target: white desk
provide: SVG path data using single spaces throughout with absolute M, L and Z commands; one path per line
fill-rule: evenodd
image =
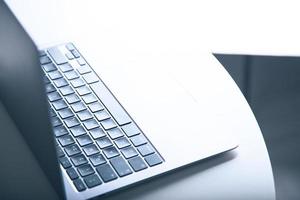
M 86 1 L 26 1 L 9 0 L 9 4 L 32 37 L 40 47 L 59 42 L 71 41 L 78 45 L 83 55 L 92 55 L 86 59 L 91 62 L 100 63 L 104 65 L 112 64 L 120 64 L 132 58 L 178 54 L 193 55 L 204 52 L 253 53 L 269 53 L 271 48 L 275 54 L 279 48 L 273 50 L 272 40 L 277 37 L 262 33 L 266 21 L 259 21 L 264 14 L 262 7 L 258 11 L 259 17 L 253 17 L 254 9 L 259 7 L 255 5 L 240 5 L 236 8 L 233 4 L 221 3 L 207 3 L 167 1 L 110 1 L 106 2 Z M 240 147 L 234 151 L 218 157 L 192 166 L 171 174 L 108 197 L 108 199 L 234 199 L 275 199 L 274 185 L 272 171 L 266 147 L 263 138 L 256 121 L 245 99 L 241 94 L 231 96 L 230 103 L 236 104 L 238 119 L 234 128 Z M 259 48 L 267 44 L 252 38 L 268 37 L 267 43 L 272 45 L 267 48 Z M 257 26 L 252 25 L 252 19 L 256 22 Z M 205 85 L 200 79 L 198 85 Z M 232 86 L 232 91 L 237 90 L 236 86 Z M 224 76 L 229 76 L 223 69 Z M 251 28 L 258 31 L 250 31 Z

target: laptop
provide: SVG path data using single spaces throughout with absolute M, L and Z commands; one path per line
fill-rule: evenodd
M 67 199 L 86 199 L 98 197 L 141 182 L 204 159 L 236 148 L 237 144 L 226 134 L 227 130 L 222 134 L 216 132 L 201 114 L 199 103 L 187 90 L 189 90 L 162 70 L 158 72 L 148 69 L 141 69 L 124 66 L 121 70 L 112 69 L 113 74 L 117 77 L 126 77 L 122 91 L 125 95 L 120 95 L 115 88 L 111 89 L 84 57 L 74 43 L 68 42 L 39 50 L 5 3 L 0 1 L 0 99 L 23 136 L 50 182 L 60 197 Z M 212 120 L 214 113 L 206 119 Z M 136 87 L 140 83 L 143 87 Z

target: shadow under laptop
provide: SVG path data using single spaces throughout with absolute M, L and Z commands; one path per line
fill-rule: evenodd
M 155 191 L 156 192 L 162 191 L 166 194 L 165 198 L 168 198 L 168 196 L 173 189 L 172 187 L 178 184 L 182 184 L 181 190 L 184 190 L 187 185 L 184 185 L 184 182 L 191 178 L 195 178 L 197 174 L 198 176 L 205 171 L 213 168 L 223 164 L 237 157 L 237 152 L 233 150 L 228 152 L 222 153 L 206 159 L 196 162 L 184 167 L 180 168 L 159 176 L 153 178 L 127 187 L 116 192 L 110 193 L 104 196 L 99 197 L 95 199 L 113 200 L 126 199 L 156 199 Z M 157 196 L 161 197 L 164 195 L 160 194 Z

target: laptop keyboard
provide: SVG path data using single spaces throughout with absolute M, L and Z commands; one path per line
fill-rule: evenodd
M 60 163 L 79 192 L 130 175 L 162 163 L 163 159 L 131 118 L 99 78 L 74 46 L 73 44 L 70 43 L 40 51 L 40 62 L 45 75 L 44 78 L 45 86 L 50 106 L 50 116 L 56 141 L 57 154 Z

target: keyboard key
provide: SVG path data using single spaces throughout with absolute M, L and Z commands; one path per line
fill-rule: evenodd
M 116 156 L 120 155 L 117 149 L 113 146 L 109 147 L 108 147 L 102 150 L 105 156 L 109 159 Z
M 54 116 L 56 117 L 51 117 L 51 122 L 53 127 L 55 127 L 61 125 L 62 125 L 62 122 L 61 121 L 58 117 Z
M 131 120 L 129 116 L 119 103 L 110 92 L 106 87 L 101 81 L 98 81 L 98 82 L 90 84 L 90 86 L 91 88 L 105 106 L 109 111 L 112 115 L 119 125 L 123 125 L 128 123 L 132 121 Z
M 81 136 L 85 134 L 86 134 L 86 133 L 85 129 L 81 126 L 76 126 L 71 128 L 70 129 L 70 130 L 73 136 L 76 137 Z
M 135 157 L 128 160 L 128 161 L 132 168 L 133 168 L 135 172 L 140 171 L 147 168 L 147 166 L 143 159 L 140 157 Z
M 104 148 L 108 147 L 113 145 L 109 138 L 107 137 L 103 137 L 96 140 L 97 143 L 101 149 Z
M 75 88 L 77 88 L 85 85 L 85 82 L 80 78 L 78 78 L 70 81 L 72 86 Z
M 90 156 L 90 160 L 93 165 L 96 166 L 106 163 L 106 160 L 102 154 L 97 154 Z
M 80 123 L 76 117 L 70 117 L 72 118 L 68 118 L 64 120 L 65 123 L 68 128 L 69 128 L 79 125 Z
M 79 76 L 76 71 L 72 70 L 73 71 L 65 72 L 65 76 L 66 76 L 68 80 L 70 80 L 78 78 Z
M 65 96 L 66 101 L 70 104 L 77 102 L 81 101 L 80 100 L 80 99 L 77 94 L 73 94 Z
M 133 123 L 132 123 L 122 126 L 122 128 L 125 133 L 128 137 L 131 137 L 137 135 L 141 133 L 140 129 Z
M 108 135 L 112 138 L 110 139 L 115 139 L 123 136 L 123 135 L 122 131 L 118 128 L 112 128 L 114 129 L 107 130 Z
M 109 164 L 105 164 L 98 166 L 96 169 L 98 173 L 101 177 L 104 182 L 108 182 L 114 180 L 118 178 L 116 174 L 112 168 Z
M 98 122 L 94 119 L 89 119 L 91 120 L 84 121 L 83 123 L 86 129 L 89 130 L 96 128 L 100 127 L 99 126 Z
M 76 144 L 72 145 L 70 145 L 64 148 L 66 153 L 67 153 L 68 156 L 71 156 L 81 153 L 81 151 L 78 145 Z
M 147 142 L 147 140 L 144 135 L 140 134 L 141 135 L 134 136 L 130 138 L 131 142 L 135 145 L 133 146 L 138 146 L 144 144 L 148 143 Z
M 122 177 L 128 175 L 132 173 L 132 171 L 126 161 L 120 156 L 116 157 L 115 157 L 110 160 L 110 162 L 120 177 Z
M 75 58 L 73 54 L 70 52 L 68 52 L 64 55 L 70 60 L 71 60 Z
M 86 64 L 85 60 L 81 57 L 77 59 L 78 64 L 82 66 Z
M 82 65 L 84 66 L 79 66 L 77 69 L 80 74 L 84 74 L 88 73 L 92 71 L 90 67 L 87 65 Z
M 69 109 L 71 108 L 64 108 L 66 109 L 59 110 L 58 113 L 62 119 L 63 119 L 74 116 L 73 112 Z
M 55 71 L 49 72 L 48 75 L 50 78 L 50 79 L 54 80 L 57 79 L 62 78 L 62 74 L 57 70 Z
M 87 176 L 91 174 L 95 173 L 94 169 L 88 164 L 84 165 L 82 165 L 77 168 L 79 172 L 80 175 L 84 177 L 85 176 Z
M 82 96 L 83 101 L 87 104 L 88 104 L 98 101 L 97 97 L 95 95 L 91 94 L 87 94 L 87 95 Z
M 81 111 L 77 113 L 77 115 L 81 121 L 83 121 L 93 118 L 92 114 L 87 110 L 83 110 L 85 111 Z
M 65 72 L 73 70 L 73 67 L 68 63 L 60 65 L 59 66 L 60 70 L 63 72 Z
M 40 58 L 40 64 L 44 65 L 50 63 L 51 63 L 51 62 L 50 58 L 46 55 L 41 57 Z
M 91 72 L 92 73 L 89 73 L 82 75 L 85 81 L 89 84 L 94 83 L 99 81 L 99 79 L 97 75 L 95 73 Z
M 72 43 L 68 43 L 67 45 L 66 43 L 66 48 L 70 51 L 74 50 L 75 48 L 73 44 Z
M 114 141 L 118 148 L 120 149 L 125 147 L 130 146 L 130 143 L 126 137 L 121 137 L 123 138 L 119 138 Z
M 50 81 L 48 77 L 47 76 L 43 76 L 43 80 L 45 84 L 51 83 L 50 82 Z
M 57 90 L 56 89 L 51 83 L 47 84 L 46 83 L 45 88 L 47 93 L 53 92 Z
M 82 111 L 86 109 L 86 107 L 82 102 L 79 102 L 72 104 L 71 107 L 75 113 L 76 112 Z
M 68 168 L 72 166 L 68 158 L 66 157 L 61 157 L 60 156 L 59 161 L 64 168 Z
M 90 144 L 94 143 L 93 142 L 91 138 L 89 137 L 91 136 L 85 135 L 78 137 L 77 140 L 80 146 L 84 146 Z
M 75 93 L 74 92 L 74 91 L 71 86 L 65 86 L 63 87 L 62 87 L 59 89 L 62 94 L 62 95 L 66 96 L 67 95 Z
M 75 179 L 73 182 L 76 188 L 79 192 L 83 191 L 87 188 L 86 187 L 82 181 L 81 179 Z
M 59 100 L 52 103 L 52 104 L 55 109 L 56 110 L 60 110 L 68 107 L 64 100 L 62 99 Z
M 75 143 L 74 139 L 71 137 L 73 136 L 67 135 L 63 136 L 62 136 L 58 138 L 58 140 L 62 147 L 63 145 L 63 147 L 74 143 Z
M 121 149 L 121 151 L 124 157 L 127 159 L 138 155 L 137 151 L 132 147 L 130 147 L 132 146 Z
M 98 121 L 100 121 L 110 118 L 110 115 L 104 110 L 100 111 L 99 111 L 95 113 L 94 113 Z
M 69 85 L 68 84 L 68 83 L 64 78 L 61 78 L 53 80 L 54 83 L 56 87 L 60 88 L 61 87 Z
M 96 128 L 94 129 L 93 129 L 89 131 L 91 135 L 94 139 L 98 139 L 98 138 L 106 136 L 106 134 L 103 130 L 102 128 Z
M 67 60 L 64 55 L 60 52 L 58 48 L 54 47 L 53 48 L 49 48 L 48 51 L 48 52 L 53 59 L 56 64 L 58 65 L 62 64 L 67 63 Z
M 60 148 L 62 147 L 56 146 L 57 154 L 58 157 L 61 157 L 65 156 L 65 155 L 62 149 Z
M 77 179 L 78 177 L 78 175 L 75 169 L 74 168 L 70 168 L 66 170 L 66 171 L 69 176 L 71 180 Z
M 146 162 L 147 162 L 150 167 L 157 165 L 163 162 L 163 161 L 159 155 L 155 153 L 156 154 L 152 154 L 145 157 Z
M 56 126 L 58 127 L 54 127 L 53 130 L 54 133 L 56 137 L 58 137 L 68 134 L 68 130 L 63 126 Z
M 71 50 L 71 52 L 75 58 L 79 58 L 80 56 L 80 55 L 76 49 L 72 49 L 74 50 Z
M 49 109 L 49 113 L 51 117 L 57 116 L 56 115 L 56 114 L 54 110 L 50 107 Z
M 43 50 L 39 50 L 39 56 L 41 57 L 47 55 L 45 51 Z
M 54 71 L 58 69 L 57 68 L 53 63 L 50 63 L 42 66 L 45 71 L 48 72 Z
M 85 182 L 88 188 L 91 188 L 99 185 L 103 183 L 102 182 L 98 176 L 99 175 L 94 174 L 92 175 L 90 175 L 84 178 L 84 182 Z
M 55 91 L 55 92 L 48 93 L 47 95 L 50 102 L 51 102 L 61 99 L 61 97 L 59 93 Z
M 91 90 L 86 86 L 83 86 L 79 87 L 76 89 L 79 95 L 81 96 L 91 93 Z
M 104 129 L 106 130 L 111 129 L 118 126 L 117 125 L 111 118 L 104 120 L 100 122 Z
M 75 167 L 76 165 L 76 167 L 87 163 L 88 163 L 88 161 L 84 155 L 82 154 L 78 154 L 80 155 L 76 155 L 71 157 L 71 160 Z
M 83 150 L 87 156 L 91 156 L 91 155 L 99 153 L 99 149 L 98 148 L 95 144 L 93 144 L 83 147 Z
M 99 102 L 95 102 L 93 103 L 92 103 L 88 105 L 89 109 L 93 112 L 99 111 L 104 109 L 104 108 Z
M 138 147 L 137 148 L 137 149 L 140 153 L 142 156 L 146 156 L 155 152 L 153 148 L 150 144 L 144 144 L 146 145 L 142 145 Z

